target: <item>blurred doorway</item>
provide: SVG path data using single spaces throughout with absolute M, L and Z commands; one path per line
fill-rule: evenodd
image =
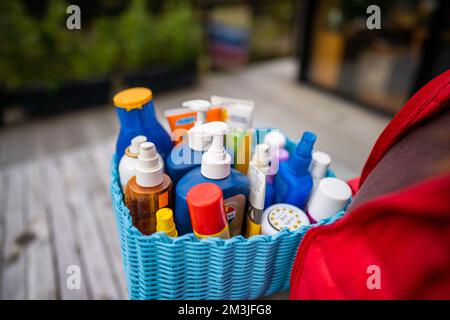
M 450 10 L 448 1 L 430 0 L 398 0 L 394 1 L 344 0 L 322 0 L 318 1 L 307 1 L 302 13 L 305 21 L 299 58 L 302 64 L 299 79 L 346 97 L 381 111 L 392 114 L 397 112 L 409 97 L 429 80 L 450 67 Z M 366 13 L 367 8 L 374 4 L 380 8 L 381 18 L 381 29 L 367 29 L 366 22 L 370 14 Z

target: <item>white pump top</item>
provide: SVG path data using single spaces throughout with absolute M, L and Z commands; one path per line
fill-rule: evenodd
M 194 100 L 190 100 L 183 102 L 182 106 L 190 108 L 192 110 L 197 112 L 197 120 L 192 128 L 188 132 L 188 140 L 189 146 L 192 150 L 197 151 L 205 151 L 209 146 L 211 142 L 211 136 L 204 135 L 197 130 L 199 125 L 203 125 L 206 121 L 206 112 L 211 108 L 211 103 L 207 100 L 196 99 Z
M 265 174 L 268 174 L 268 170 L 270 166 L 271 157 L 270 156 L 270 149 L 269 145 L 264 143 L 265 144 L 260 144 L 256 145 L 254 154 L 253 155 L 252 159 L 251 164 L 255 166 L 259 169 Z
M 266 136 L 263 142 L 267 144 L 272 148 L 280 149 L 285 147 L 286 141 L 286 137 L 280 132 L 276 130 L 272 130 L 274 131 L 270 131 Z
M 129 147 L 129 152 L 133 155 L 137 156 L 139 152 L 141 144 L 147 141 L 147 139 L 145 136 L 141 135 L 134 137 L 131 141 L 131 143 Z
M 163 165 L 161 159 L 156 150 L 155 145 L 151 142 L 145 142 L 140 145 L 140 151 L 138 157 L 138 161 L 136 167 L 136 182 L 139 186 L 146 187 L 154 187 L 162 183 L 164 179 L 163 170 Z
M 201 126 L 204 132 L 212 136 L 212 143 L 208 150 L 202 155 L 201 174 L 207 178 L 217 180 L 224 179 L 230 175 L 231 157 L 226 151 L 224 144 L 224 136 L 229 132 L 229 125 L 223 122 L 217 121 L 213 121 L 205 124 Z

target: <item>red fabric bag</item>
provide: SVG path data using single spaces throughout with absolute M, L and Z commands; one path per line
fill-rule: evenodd
M 450 175 L 445 174 L 432 177 L 397 191 L 378 196 L 353 208 L 340 220 L 332 224 L 319 226 L 308 231 L 301 243 L 292 269 L 290 299 L 450 299 Z M 412 97 L 390 123 L 379 137 L 365 165 L 359 180 L 353 180 L 351 184 L 352 190 L 356 192 L 383 157 L 399 140 L 419 125 L 450 107 L 450 70 L 430 82 Z

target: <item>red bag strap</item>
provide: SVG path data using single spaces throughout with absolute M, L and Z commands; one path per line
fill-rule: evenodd
M 364 166 L 359 182 L 359 187 L 361 187 L 367 177 L 391 147 L 399 141 L 404 136 L 419 124 L 433 117 L 440 112 L 447 109 L 450 105 L 450 70 L 448 70 L 432 80 L 423 87 L 415 94 L 408 101 L 387 126 L 377 140 Z

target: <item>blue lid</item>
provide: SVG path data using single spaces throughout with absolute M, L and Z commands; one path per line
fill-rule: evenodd
M 300 142 L 297 145 L 295 149 L 292 153 L 289 159 L 289 168 L 291 173 L 295 175 L 304 175 L 308 172 L 310 163 L 312 159 L 312 152 L 313 146 L 316 140 L 316 135 L 311 132 L 308 131 L 304 132 Z

